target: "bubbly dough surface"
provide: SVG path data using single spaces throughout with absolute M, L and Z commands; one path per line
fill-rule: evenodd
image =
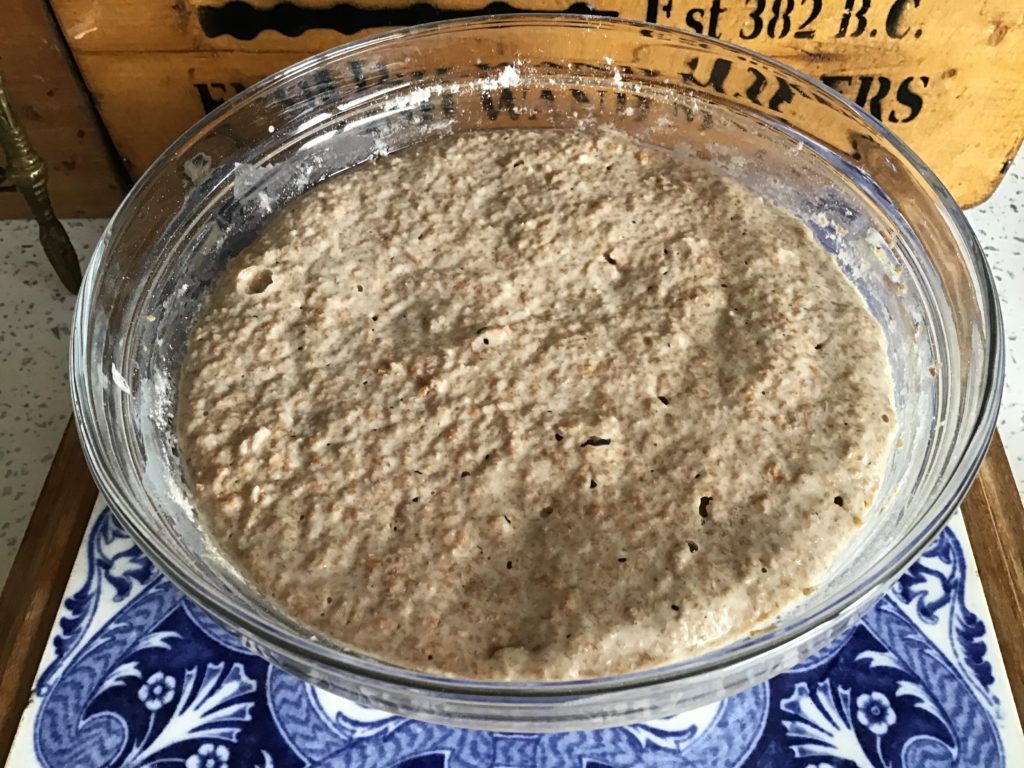
M 180 392 L 178 433 L 204 525 L 246 576 L 296 619 L 352 648 L 417 669 L 481 679 L 566 679 L 622 673 L 683 658 L 751 630 L 808 591 L 861 523 L 883 474 L 894 426 L 891 379 L 883 335 L 856 290 L 800 222 L 736 184 L 615 136 L 524 130 L 472 134 L 396 154 L 321 185 L 286 209 L 220 276 L 190 336 Z

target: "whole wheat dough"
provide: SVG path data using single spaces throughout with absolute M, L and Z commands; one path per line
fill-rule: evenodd
M 686 657 L 749 631 L 808 591 L 861 523 L 880 484 L 894 426 L 891 380 L 883 334 L 853 286 L 800 222 L 736 184 L 615 136 L 523 130 L 472 134 L 397 154 L 323 184 L 291 205 L 223 272 L 190 335 L 180 391 L 179 437 L 204 524 L 242 572 L 292 616 L 345 645 L 406 666 L 472 679 L 565 679 L 622 673 Z

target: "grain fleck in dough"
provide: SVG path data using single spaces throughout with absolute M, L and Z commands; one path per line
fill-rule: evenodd
M 686 657 L 754 628 L 809 589 L 861 523 L 880 482 L 894 427 L 891 381 L 882 333 L 853 287 L 800 223 L 740 186 L 615 137 L 525 130 L 474 134 L 398 154 L 320 186 L 284 211 L 223 273 L 190 336 L 181 389 L 179 435 L 205 525 L 247 576 L 294 617 L 345 644 L 410 667 L 473 678 L 565 679 L 622 673 Z

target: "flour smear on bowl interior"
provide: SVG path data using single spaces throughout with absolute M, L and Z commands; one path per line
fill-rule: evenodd
M 882 477 L 896 424 L 884 336 L 857 291 L 801 222 L 734 182 L 614 135 L 520 130 L 469 134 L 397 153 L 321 185 L 288 207 L 222 273 L 189 337 L 179 405 L 180 440 L 204 525 L 246 576 L 288 614 L 344 645 L 410 668 L 478 679 L 570 679 L 623 673 L 688 657 L 752 630 L 808 591 L 864 521 Z

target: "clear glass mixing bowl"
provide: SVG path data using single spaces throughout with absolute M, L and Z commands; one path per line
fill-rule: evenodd
M 111 220 L 88 267 L 75 315 L 71 358 L 73 404 L 87 458 L 103 494 L 138 544 L 188 596 L 243 635 L 272 662 L 302 678 L 367 706 L 450 724 L 518 732 L 591 728 L 663 716 L 722 698 L 786 669 L 844 631 L 878 598 L 942 526 L 969 487 L 993 431 L 1003 373 L 1001 327 L 993 281 L 978 244 L 953 199 L 917 157 L 881 125 L 824 86 L 778 63 L 728 44 L 642 23 L 550 16 L 497 17 L 431 25 L 383 34 L 309 58 L 255 85 L 195 125 L 148 170 Z M 613 128 L 726 173 L 803 219 L 855 283 L 886 332 L 895 383 L 899 437 L 876 505 L 856 538 L 813 593 L 762 632 L 678 663 L 615 677 L 552 683 L 488 683 L 427 675 L 390 665 L 320 638 L 280 613 L 223 560 L 197 526 L 176 443 L 174 406 L 186 332 L 216 274 L 284 204 L 325 179 L 393 149 L 459 132 L 524 127 Z

